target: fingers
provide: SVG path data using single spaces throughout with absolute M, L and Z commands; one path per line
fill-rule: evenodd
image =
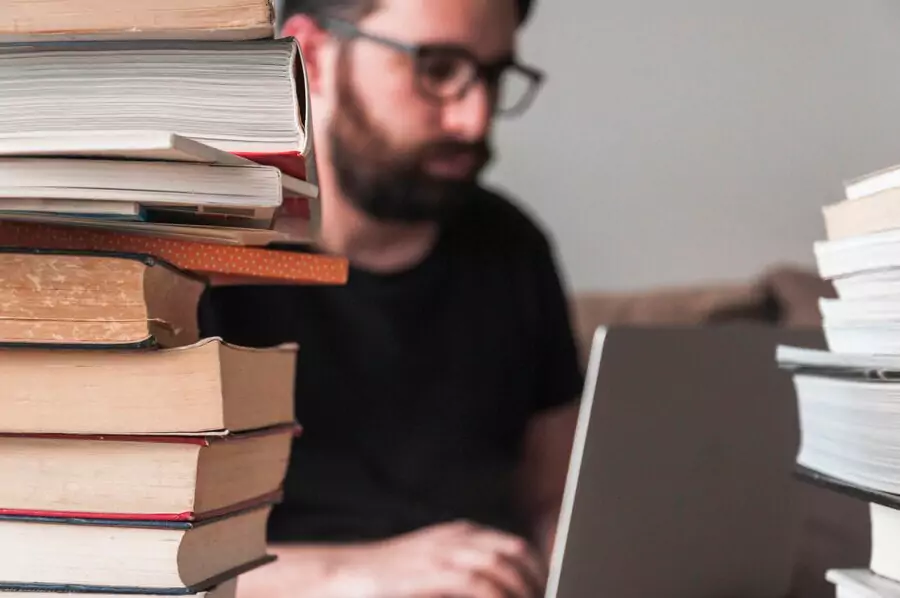
M 546 581 L 545 568 L 536 553 L 526 541 L 520 537 L 479 527 L 472 524 L 464 523 L 449 525 L 440 531 L 447 534 L 445 546 L 444 557 L 448 565 L 456 569 L 476 574 L 482 584 L 485 580 L 503 591 L 502 595 L 517 598 L 532 598 L 540 595 Z
M 404 559 L 408 566 L 411 561 L 421 560 L 422 571 L 432 570 L 425 577 L 413 584 L 424 583 L 430 591 L 420 595 L 452 596 L 457 598 L 537 598 L 542 595 L 546 580 L 546 568 L 540 558 L 527 541 L 517 536 L 489 529 L 467 522 L 452 522 L 420 530 L 392 542 L 390 546 L 403 552 L 411 551 Z
M 442 576 L 438 584 L 441 589 L 436 593 L 443 598 L 519 598 L 526 595 L 514 594 L 490 578 L 472 569 L 458 568 L 449 567 L 443 571 Z
M 481 530 L 474 534 L 474 540 L 483 550 L 499 554 L 519 570 L 526 580 L 529 586 L 537 590 L 543 587 L 546 581 L 547 573 L 543 562 L 527 541 L 517 536 L 488 530 Z
M 472 598 L 520 598 L 519 594 L 510 593 L 509 591 L 496 584 L 491 580 L 486 577 L 476 575 L 471 577 L 468 581 L 471 592 Z M 530 598 L 529 594 L 521 595 L 521 596 Z
M 472 546 L 463 546 L 452 551 L 448 556 L 448 565 L 461 571 L 475 573 L 471 582 L 481 586 L 489 585 L 499 591 L 501 596 L 512 598 L 532 598 L 537 596 L 536 589 L 533 584 L 513 562 L 502 554 Z M 482 592 L 487 591 L 486 587 L 482 587 Z

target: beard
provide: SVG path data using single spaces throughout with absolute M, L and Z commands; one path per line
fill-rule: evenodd
M 399 149 L 391 144 L 387 135 L 375 125 L 366 113 L 353 88 L 350 75 L 349 50 L 343 46 L 337 61 L 337 108 L 328 133 L 332 161 L 341 191 L 352 205 L 374 220 L 397 223 L 440 223 L 448 220 L 471 199 L 478 186 L 477 177 L 491 159 L 491 151 L 485 139 L 471 142 L 448 138 L 437 140 L 407 149 Z M 438 177 L 427 172 L 426 165 L 432 159 L 452 158 L 461 156 L 471 157 L 475 166 L 466 178 Z

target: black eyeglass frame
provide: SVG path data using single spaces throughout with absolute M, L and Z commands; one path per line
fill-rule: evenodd
M 523 64 L 514 59 L 510 59 L 494 64 L 483 64 L 467 48 L 453 44 L 418 44 L 408 43 L 363 31 L 349 21 L 326 16 L 318 21 L 320 27 L 344 39 L 364 39 L 411 56 L 417 72 L 429 54 L 441 53 L 459 56 L 474 65 L 473 76 L 451 96 L 440 96 L 432 93 L 421 84 L 421 79 L 417 77 L 416 82 L 420 92 L 424 97 L 440 103 L 462 99 L 480 78 L 494 91 L 498 86 L 501 76 L 506 69 L 512 68 L 527 78 L 530 87 L 513 109 L 499 110 L 495 102 L 495 112 L 505 116 L 519 115 L 529 107 L 544 81 L 546 76 L 542 70 Z

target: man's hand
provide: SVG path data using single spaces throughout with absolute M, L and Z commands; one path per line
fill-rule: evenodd
M 383 598 L 536 598 L 542 594 L 546 578 L 545 567 L 529 545 L 520 538 L 467 523 L 452 523 L 430 527 L 385 541 L 337 548 L 302 546 L 274 549 L 280 561 L 239 577 L 238 598 Z

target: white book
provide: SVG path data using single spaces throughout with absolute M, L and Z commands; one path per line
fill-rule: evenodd
M 876 574 L 869 570 L 860 568 L 853 569 L 831 569 L 826 572 L 826 579 L 836 586 L 836 598 L 900 598 L 900 583 Z
M 136 129 L 132 130 L 108 130 L 28 132 L 0 137 L 0 157 L 71 157 L 127 159 L 246 165 L 248 160 L 180 135 L 161 130 Z
M 134 219 L 142 215 L 143 209 L 140 204 L 135 202 L 119 201 L 74 200 L 56 199 L 21 198 L 0 200 L 0 216 L 11 213 L 40 214 L 61 214 L 83 216 L 121 217 Z
M 900 325 L 900 298 L 883 297 L 872 299 L 844 299 L 820 298 L 819 303 L 819 309 L 824 321 L 829 324 L 857 325 L 862 324 L 881 324 L 889 322 Z
M 871 549 L 869 565 L 871 572 L 885 580 L 900 581 L 900 511 L 881 504 L 869 503 L 870 515 Z M 900 596 L 900 592 L 896 592 L 896 582 L 894 595 Z M 884 589 L 888 584 L 884 583 L 879 586 Z
M 854 300 L 881 299 L 891 299 L 900 301 L 900 269 L 896 268 L 857 274 L 833 280 L 832 283 L 836 292 L 841 299 Z
M 857 177 L 844 181 L 845 195 L 847 200 L 853 200 L 867 197 L 895 189 L 900 188 L 900 165 L 894 165 Z
M 251 160 L 172 132 L 157 130 L 138 129 L 134 130 L 102 130 L 23 133 L 0 138 L 0 158 L 18 157 L 119 159 L 178 162 L 254 167 L 261 166 Z M 293 194 L 311 198 L 318 198 L 318 187 L 310 182 L 282 173 L 281 177 L 285 190 Z
M 814 244 L 814 251 L 819 273 L 822 278 L 831 280 L 900 268 L 900 228 L 875 233 L 827 241 L 819 241 Z
M 0 218 L 49 222 L 160 234 L 177 237 L 254 244 L 311 240 L 317 233 L 320 220 L 320 205 L 317 185 L 284 174 L 279 170 L 170 132 L 150 130 L 109 131 L 94 130 L 83 133 L 62 132 L 25 135 L 0 140 Z M 159 222 L 148 223 L 89 218 L 93 216 L 126 216 L 140 214 L 143 207 L 189 211 L 204 215 L 238 217 L 248 220 L 271 222 L 280 209 L 293 214 L 292 202 L 303 202 L 308 208 L 308 218 L 290 217 L 290 233 L 250 230 L 236 222 L 226 227 L 176 225 Z
M 819 304 L 822 320 L 822 326 L 830 349 L 836 353 L 853 354 L 900 354 L 900 302 L 899 298 L 882 297 L 873 299 L 820 299 Z
M 198 206 L 276 208 L 282 204 L 282 187 L 280 173 L 276 168 L 263 166 L 252 168 L 188 163 L 150 162 L 55 158 L 0 158 L 0 209 L 5 199 L 15 200 L 24 198 L 99 201 L 131 201 L 146 205 Z
M 135 39 L 216 39 L 240 40 L 264 38 L 273 36 L 274 8 L 270 0 L 51 0 L 3 0 L 0 4 L 0 42 Z
M 840 352 L 784 346 L 779 346 L 775 356 L 780 367 L 791 372 L 796 395 L 801 433 L 801 440 L 796 462 L 802 466 L 860 488 L 900 495 L 900 362 L 900 355 L 880 355 L 862 352 Z
M 304 61 L 295 40 L 286 38 L 248 41 L 124 41 L 0 45 L 0 137 L 13 139 L 45 133 L 76 133 L 146 129 L 170 131 L 229 152 L 244 154 L 308 154 L 312 142 L 308 134 L 309 94 Z

